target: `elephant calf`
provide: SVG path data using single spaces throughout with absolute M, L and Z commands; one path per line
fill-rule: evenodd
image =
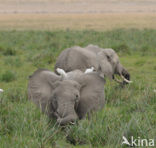
M 78 70 L 70 72 L 60 76 L 55 74 L 55 73 L 48 70 L 42 69 L 38 69 L 40 70 L 35 71 L 33 75 L 30 76 L 28 86 L 28 98 L 34 102 L 38 107 L 51 118 L 56 118 L 58 123 L 62 125 L 73 122 L 74 121 L 81 118 L 85 117 L 86 114 L 91 112 L 92 111 L 100 109 L 104 106 L 104 83 L 105 83 L 104 79 L 99 76 L 98 73 L 94 72 L 90 73 L 84 73 Z

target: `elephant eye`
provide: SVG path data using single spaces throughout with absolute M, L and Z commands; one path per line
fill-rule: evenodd
M 110 56 L 106 55 L 107 59 L 110 60 Z
M 77 93 L 75 96 L 75 100 L 78 101 L 79 95 Z

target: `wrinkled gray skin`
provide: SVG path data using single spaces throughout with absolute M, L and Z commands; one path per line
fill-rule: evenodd
M 113 79 L 115 74 L 122 75 L 128 80 L 130 80 L 130 75 L 126 69 L 122 66 L 119 60 L 119 58 L 115 51 L 112 49 L 103 49 L 95 45 L 88 45 L 87 47 L 83 48 L 76 46 L 66 49 L 60 54 L 56 62 L 55 67 L 55 71 L 56 73 L 56 69 L 59 68 L 63 69 L 67 72 L 77 69 L 78 69 L 84 72 L 87 68 L 89 68 L 94 67 L 97 72 L 102 76 L 105 77 L 105 76 L 112 80 Z
M 30 75 L 28 86 L 28 98 L 34 102 L 37 106 L 41 108 L 43 112 L 44 112 L 51 118 L 56 118 L 58 123 L 62 125 L 73 122 L 79 118 L 79 119 L 84 118 L 86 114 L 88 114 L 93 111 L 102 108 L 104 105 L 104 85 L 105 81 L 95 72 L 93 73 L 85 74 L 78 70 L 68 73 L 68 77 L 67 78 L 63 78 L 48 70 L 37 70 L 31 77 Z

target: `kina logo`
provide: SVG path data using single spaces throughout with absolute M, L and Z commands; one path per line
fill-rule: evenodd
M 155 146 L 154 139 L 141 139 L 140 137 L 136 138 L 135 139 L 132 135 L 129 141 L 128 140 L 124 135 L 122 138 L 123 142 L 122 140 L 122 145 L 132 146 L 133 147 L 138 147 L 136 146 L 141 147 L 154 147 Z

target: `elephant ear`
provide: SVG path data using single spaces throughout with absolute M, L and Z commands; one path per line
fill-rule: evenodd
M 48 70 L 44 69 L 40 69 L 36 71 L 29 77 L 28 88 L 28 98 L 34 102 L 37 106 L 41 108 L 43 112 L 47 112 L 48 111 L 48 107 L 49 103 L 48 102 L 53 90 L 56 86 L 57 85 L 54 85 L 56 81 L 60 81 L 61 79 L 61 77 L 56 75 L 56 74 Z
M 99 73 L 107 77 L 111 80 L 112 80 L 113 74 L 113 70 L 112 66 L 110 62 L 110 58 L 109 55 L 108 55 L 103 51 L 101 51 L 97 53 L 97 60 L 99 64 L 98 72 L 101 72 Z

